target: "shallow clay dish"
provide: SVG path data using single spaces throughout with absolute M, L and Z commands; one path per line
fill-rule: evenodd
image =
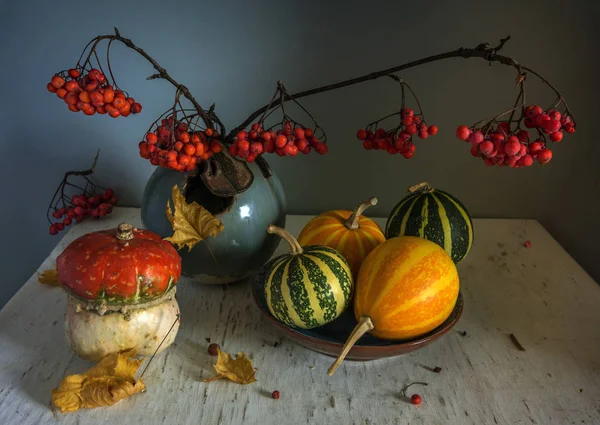
M 275 319 L 270 313 L 264 295 L 262 283 L 264 282 L 259 274 L 253 283 L 253 293 L 256 303 L 266 317 L 290 339 L 310 349 L 332 357 L 338 357 L 346 340 L 357 323 L 351 306 L 336 320 L 324 326 L 308 330 L 291 328 Z M 389 341 L 377 338 L 369 334 L 364 336 L 355 344 L 347 355 L 346 360 L 364 361 L 400 355 L 414 351 L 431 343 L 438 339 L 450 330 L 460 319 L 463 309 L 463 298 L 460 292 L 456 304 L 448 319 L 435 329 L 424 336 L 409 340 L 399 341 Z

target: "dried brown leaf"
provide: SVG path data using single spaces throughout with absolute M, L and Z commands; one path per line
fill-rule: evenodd
M 256 382 L 255 375 L 255 370 L 250 359 L 242 352 L 238 353 L 234 360 L 231 355 L 218 349 L 218 357 L 217 362 L 214 366 L 217 373 L 215 376 L 204 380 L 204 382 L 209 382 L 220 379 L 227 379 L 240 384 L 248 384 Z
M 167 202 L 166 209 L 166 214 L 174 232 L 173 236 L 164 239 L 176 245 L 179 250 L 187 245 L 189 251 L 199 242 L 209 237 L 214 237 L 220 233 L 225 226 L 207 210 L 196 202 L 188 203 L 175 184 L 172 190 L 172 200 L 174 207 L 174 211 L 172 210 L 169 202 Z
M 41 273 L 38 272 L 38 281 L 43 284 L 55 286 L 60 286 L 59 280 L 58 279 L 57 270 L 58 269 L 54 268 L 53 269 L 49 269 L 45 270 Z
M 58 388 L 52 390 L 52 403 L 64 413 L 71 412 L 84 408 L 92 408 L 112 405 L 125 398 L 145 389 L 145 385 L 141 379 L 136 381 L 134 376 L 143 359 L 136 359 L 134 349 L 112 354 L 102 359 L 99 363 L 83 374 L 70 375 L 64 378 Z

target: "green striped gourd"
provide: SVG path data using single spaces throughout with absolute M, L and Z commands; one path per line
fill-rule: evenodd
M 426 183 L 421 183 L 409 188 L 409 194 L 394 207 L 387 220 L 385 234 L 387 239 L 397 236 L 417 236 L 434 242 L 441 246 L 453 260 L 457 264 L 466 257 L 472 245 L 474 236 L 472 222 L 467 210 L 460 201 L 445 191 L 433 188 Z
M 348 262 L 339 252 L 332 248 L 319 245 L 301 246 L 293 236 L 283 229 L 270 225 L 266 231 L 276 234 L 286 240 L 291 248 L 291 253 L 279 256 L 266 263 L 260 273 L 265 278 L 264 285 L 265 298 L 270 312 L 279 321 L 291 327 L 309 329 L 324 325 L 339 317 L 351 303 L 354 287 L 352 275 Z

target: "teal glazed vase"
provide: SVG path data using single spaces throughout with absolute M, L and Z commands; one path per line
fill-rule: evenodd
M 210 191 L 202 179 L 190 173 L 180 172 L 157 166 L 147 183 L 144 191 L 141 209 L 141 215 L 143 226 L 165 238 L 173 235 L 173 229 L 165 214 L 168 201 L 173 209 L 171 198 L 173 186 L 177 185 L 189 204 L 194 201 L 204 207 L 223 224 L 223 230 L 214 237 L 209 237 L 199 242 L 190 250 L 186 247 L 178 249 L 182 262 L 182 275 L 196 282 L 206 284 L 226 284 L 241 280 L 254 274 L 271 258 L 280 242 L 280 237 L 267 233 L 268 224 L 273 224 L 280 227 L 285 227 L 286 215 L 286 199 L 280 180 L 271 170 L 267 173 L 254 163 L 249 163 L 248 167 L 254 176 L 252 183 L 246 190 L 229 197 L 217 196 Z

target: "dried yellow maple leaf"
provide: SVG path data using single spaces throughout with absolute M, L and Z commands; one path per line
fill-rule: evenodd
M 205 208 L 195 202 L 188 204 L 176 185 L 172 188 L 172 200 L 174 207 L 174 211 L 172 210 L 169 202 L 167 202 L 166 209 L 166 214 L 174 232 L 173 236 L 164 239 L 176 245 L 180 249 L 187 245 L 189 251 L 199 242 L 210 236 L 214 237 L 222 231 L 224 227 L 222 223 L 216 218 Z
M 217 375 L 213 377 L 204 380 L 204 382 L 210 382 L 219 379 L 227 379 L 242 384 L 249 384 L 256 381 L 255 376 L 255 370 L 250 359 L 243 352 L 239 352 L 234 360 L 230 354 L 222 351 L 218 348 L 218 356 L 217 363 L 214 365 Z
M 60 284 L 58 280 L 57 269 L 55 268 L 53 269 L 49 269 L 45 270 L 41 273 L 38 272 L 38 278 L 39 282 L 43 284 L 59 286 Z
M 70 375 L 64 378 L 59 387 L 52 390 L 52 403 L 60 409 L 62 413 L 75 411 L 81 408 L 92 408 L 112 405 L 125 398 L 135 394 L 145 389 L 145 385 L 141 379 L 136 381 L 134 375 L 143 360 L 135 358 L 136 350 L 132 349 L 123 352 L 110 354 L 104 358 L 96 365 L 83 374 Z

